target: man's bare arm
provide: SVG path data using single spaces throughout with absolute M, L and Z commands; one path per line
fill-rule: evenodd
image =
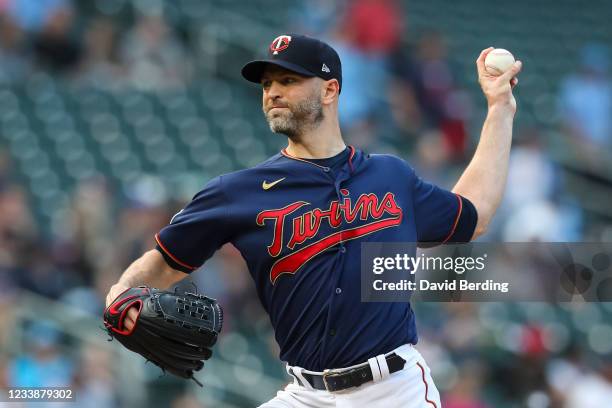
M 516 112 L 516 102 L 511 90 L 518 82 L 516 76 L 520 71 L 522 66 L 521 62 L 515 63 L 510 70 L 500 76 L 493 76 L 487 73 L 484 67 L 484 61 L 486 56 L 493 48 L 483 50 L 476 62 L 478 70 L 479 81 L 488 103 L 488 113 L 484 123 L 479 143 L 473 158 L 454 187 L 453 192 L 461 195 L 470 200 L 476 208 L 478 215 L 478 221 L 472 240 L 485 232 L 502 199 L 507 177 L 514 116 Z
M 160 252 L 154 249 L 147 252 L 131 264 L 124 272 L 117 283 L 111 287 L 106 299 L 107 306 L 120 294 L 128 288 L 141 285 L 145 285 L 162 289 L 166 289 L 184 278 L 187 274 L 172 268 L 167 264 Z

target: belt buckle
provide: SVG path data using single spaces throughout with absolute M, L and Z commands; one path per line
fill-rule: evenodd
M 331 369 L 325 369 L 323 372 L 322 377 L 323 383 L 327 392 L 333 392 L 331 391 L 330 391 L 328 382 L 327 381 L 327 377 L 333 374 Z

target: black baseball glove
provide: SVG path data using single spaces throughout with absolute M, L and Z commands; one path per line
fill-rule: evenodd
M 111 338 L 115 338 L 128 349 L 141 355 L 162 369 L 180 377 L 192 379 L 201 386 L 202 384 L 193 377 L 194 371 L 201 370 L 204 364 L 202 360 L 206 360 L 211 357 L 212 352 L 210 348 L 214 345 L 221 330 L 223 317 L 221 308 L 215 300 L 202 295 L 187 292 L 182 294 L 146 287 L 137 287 L 126 290 L 114 300 L 104 312 L 104 324 Z M 135 305 L 139 313 L 133 328 L 130 332 L 123 326 L 128 309 Z

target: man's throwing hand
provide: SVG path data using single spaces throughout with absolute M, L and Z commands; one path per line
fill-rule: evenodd
M 511 108 L 513 114 L 516 112 L 516 102 L 512 90 L 518 83 L 517 75 L 521 71 L 522 65 L 522 61 L 517 61 L 512 65 L 510 69 L 501 75 L 497 76 L 490 74 L 485 68 L 485 59 L 488 53 L 495 49 L 490 47 L 481 52 L 476 62 L 478 74 L 478 80 L 480 84 L 487 101 L 489 108 L 496 106 L 507 107 Z

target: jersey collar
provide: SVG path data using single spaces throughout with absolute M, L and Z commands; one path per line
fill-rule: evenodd
M 324 166 L 320 166 L 319 164 L 312 162 L 306 159 L 300 158 L 292 155 L 287 152 L 286 148 L 281 150 L 281 154 L 286 157 L 290 159 L 302 162 L 311 165 L 321 168 L 324 168 Z M 349 145 L 350 153 L 348 160 L 348 164 L 351 174 L 354 170 L 354 159 L 358 152 L 354 147 Z

